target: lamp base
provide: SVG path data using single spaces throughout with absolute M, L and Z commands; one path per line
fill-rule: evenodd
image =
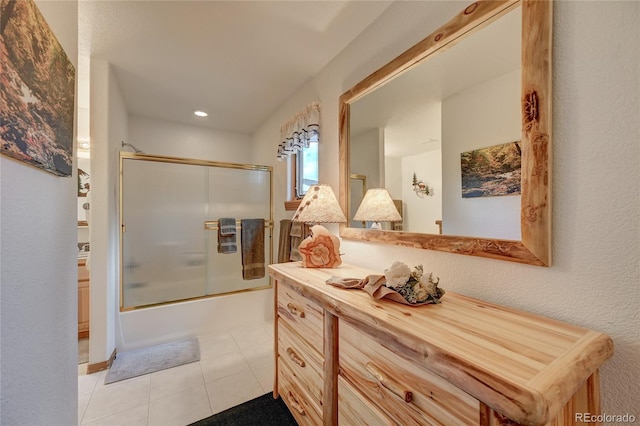
M 382 228 L 381 223 L 379 222 L 372 222 L 370 229 L 374 229 L 381 230 Z
M 340 242 L 338 238 L 330 233 L 327 229 L 320 225 L 315 225 L 311 227 L 312 235 L 303 240 L 299 245 L 299 249 L 302 259 L 302 266 L 306 268 L 334 268 L 341 265 L 342 262 L 339 251 Z

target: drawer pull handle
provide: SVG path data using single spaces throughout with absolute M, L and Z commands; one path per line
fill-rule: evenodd
M 292 408 L 299 412 L 300 415 L 305 416 L 306 414 L 303 407 L 300 405 L 297 399 L 291 391 L 289 391 L 290 405 L 291 403 Z
M 293 348 L 289 347 L 286 351 L 290 358 L 292 360 L 300 366 L 304 368 L 305 366 L 305 361 L 297 354 Z
M 288 303 L 287 306 L 287 307 L 292 315 L 297 315 L 301 318 L 305 318 L 305 314 L 303 309 L 302 309 L 298 306 L 292 303 Z
M 394 380 L 389 377 L 383 372 L 373 363 L 370 362 L 366 364 L 366 369 L 375 379 L 379 384 L 388 390 L 408 403 L 412 401 L 412 392 L 404 389 L 401 385 Z

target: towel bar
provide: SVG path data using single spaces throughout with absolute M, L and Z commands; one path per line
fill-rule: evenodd
M 218 222 L 217 220 L 213 220 L 211 221 L 205 221 L 204 224 L 204 229 L 213 231 L 214 230 L 218 230 Z M 273 220 L 269 220 L 265 219 L 265 228 L 273 228 Z M 241 222 L 240 220 L 236 220 L 236 228 L 239 229 L 241 228 Z

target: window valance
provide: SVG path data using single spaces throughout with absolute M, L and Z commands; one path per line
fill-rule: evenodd
M 293 117 L 281 127 L 281 142 L 278 146 L 277 153 L 277 158 L 280 162 L 285 159 L 290 155 L 294 154 L 304 148 L 308 148 L 310 143 L 315 142 L 319 142 L 320 114 L 320 102 L 313 102 L 307 106 Z

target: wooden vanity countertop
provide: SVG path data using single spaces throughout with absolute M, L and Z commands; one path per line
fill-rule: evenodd
M 600 366 L 613 355 L 613 341 L 605 334 L 523 311 L 498 305 L 447 291 L 439 305 L 408 306 L 384 300 L 374 300 L 363 290 L 347 290 L 328 285 L 326 281 L 333 276 L 344 278 L 364 278 L 368 275 L 384 273 L 345 264 L 333 269 L 315 268 L 302 268 L 300 262 L 269 265 L 269 273 L 276 279 L 319 304 L 331 313 L 365 331 L 381 343 L 406 358 L 437 374 L 495 410 L 522 424 L 544 424 L 553 419 L 571 397 Z

